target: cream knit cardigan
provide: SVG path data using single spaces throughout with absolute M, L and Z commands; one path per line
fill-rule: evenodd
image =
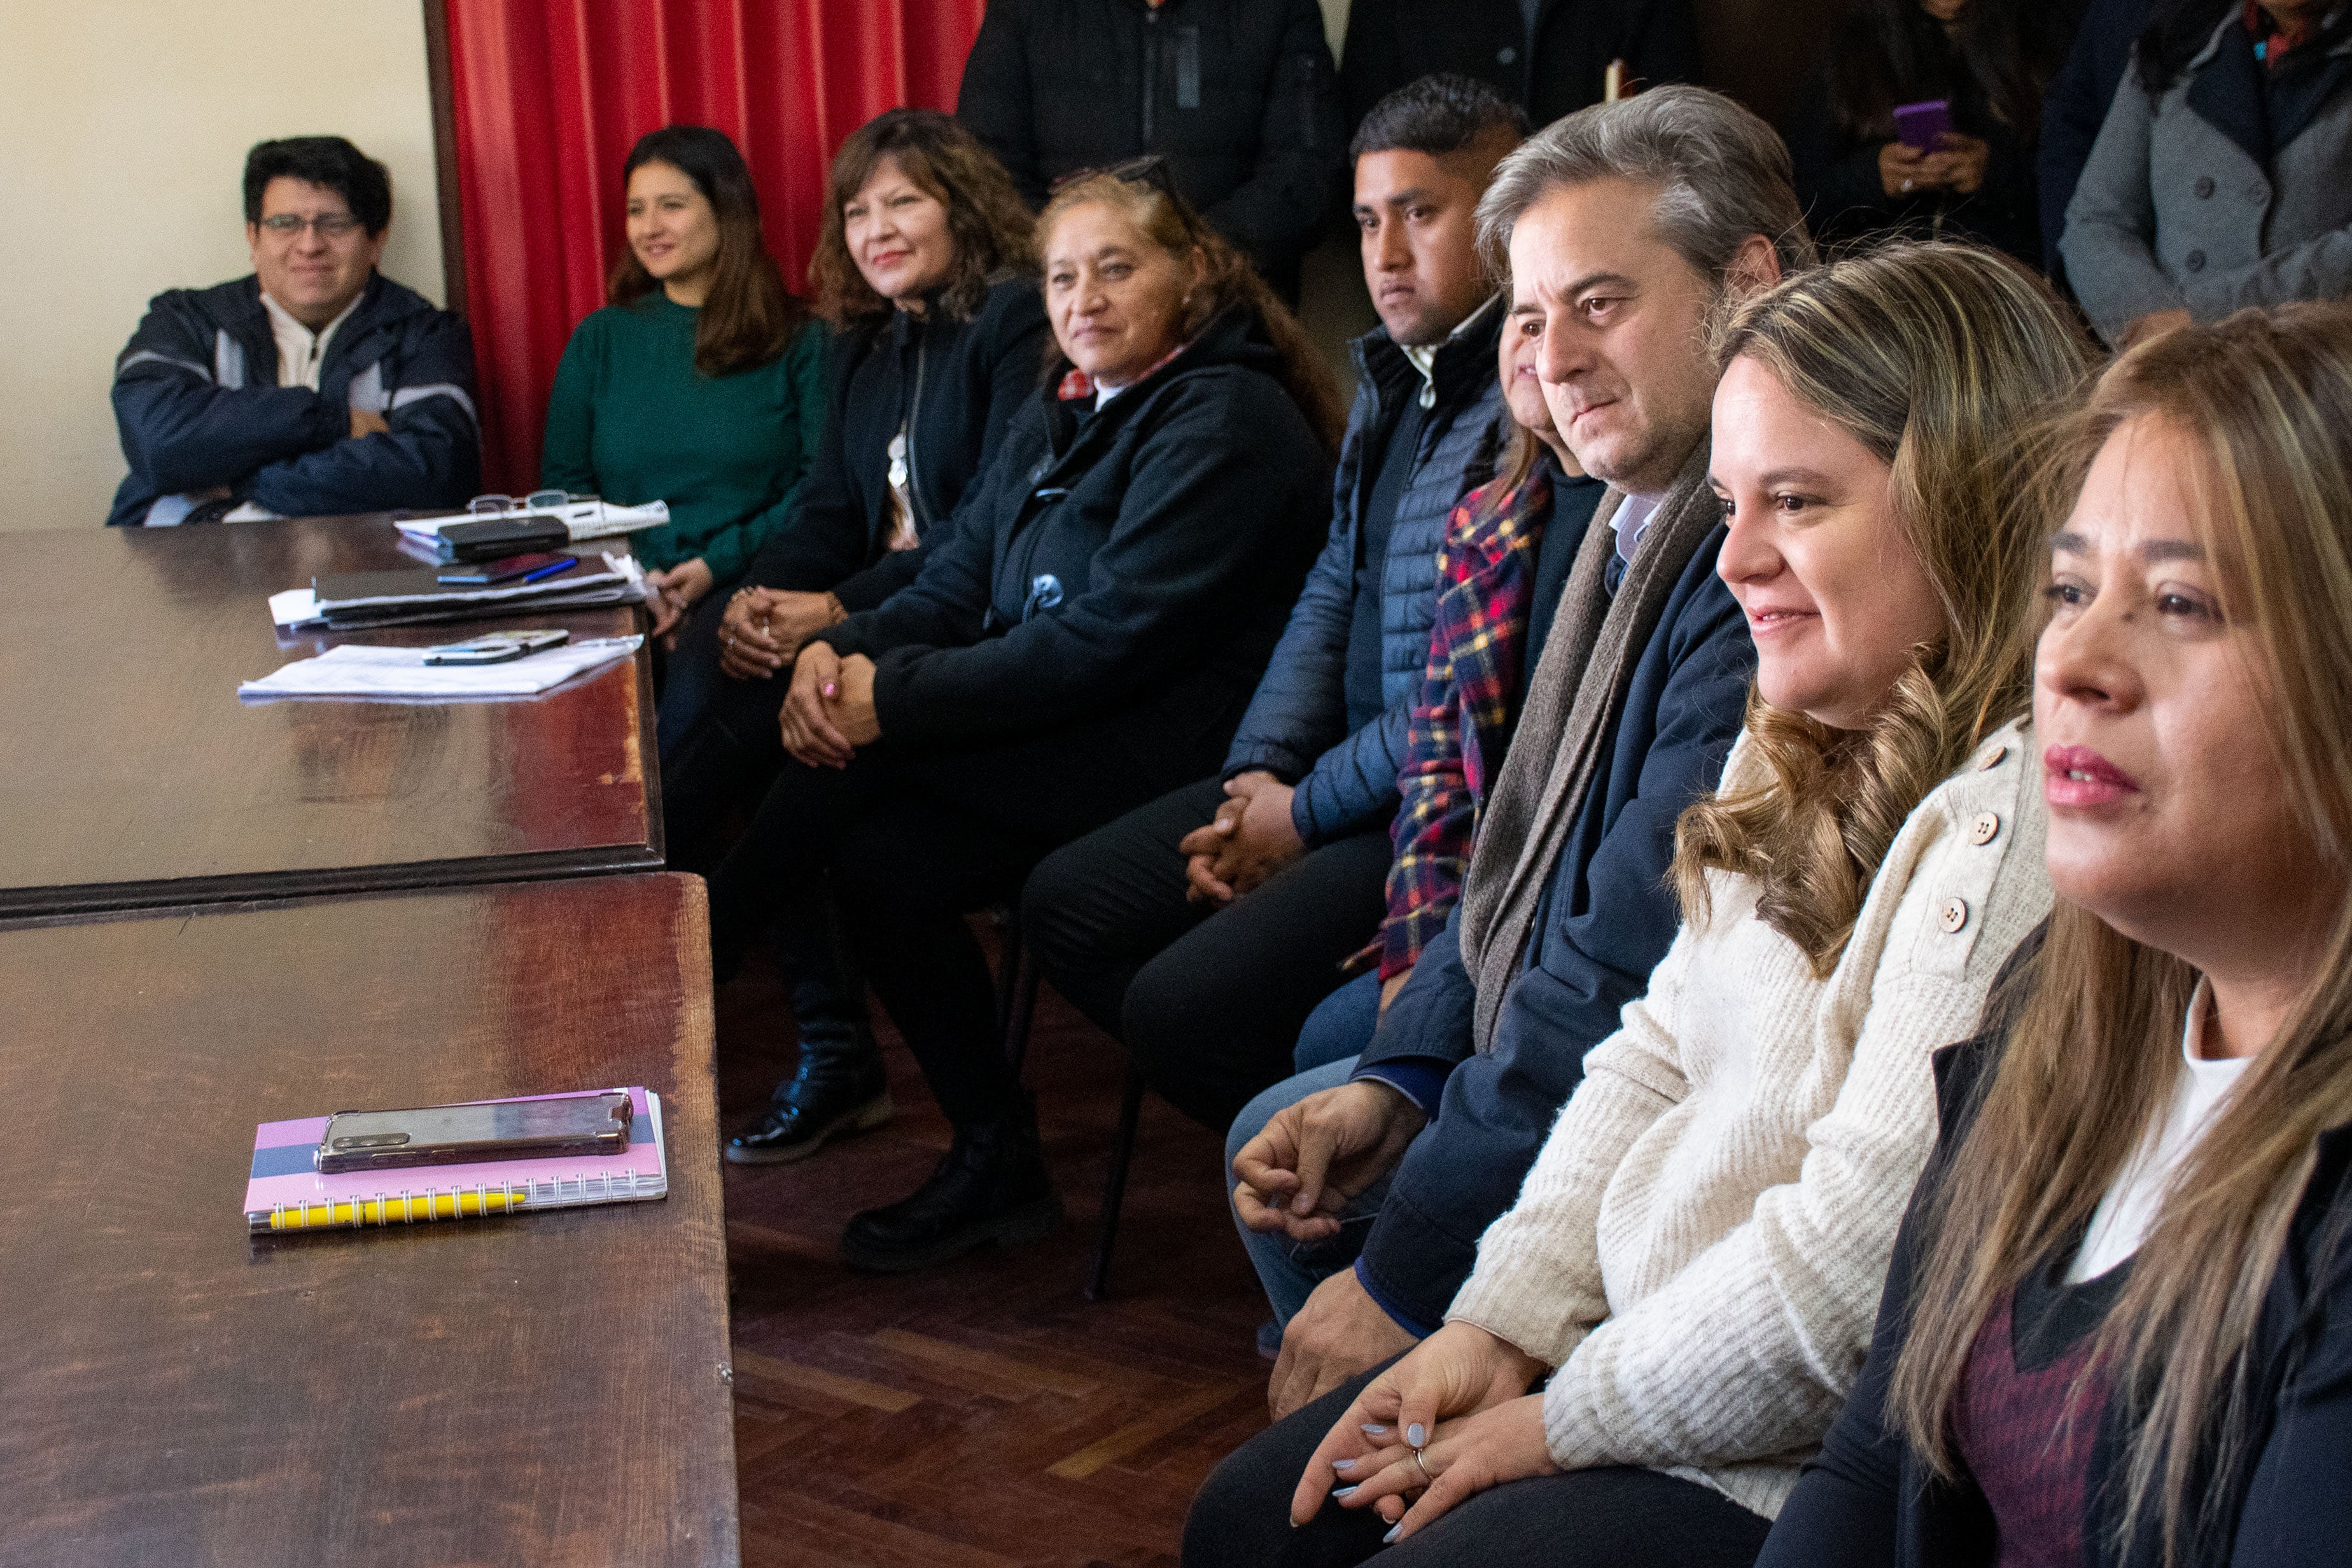
M 1557 1368 L 1543 1396 L 1549 1449 L 1560 1467 L 1643 1466 L 1702 1482 L 1758 1514 L 1774 1518 L 1841 1407 L 1866 1352 L 1896 1227 L 1936 1133 L 1931 1052 L 1974 1033 L 1992 976 L 2050 908 L 2038 756 L 2020 725 L 1990 739 L 1910 815 L 1890 847 L 1839 963 L 1822 980 L 1795 944 L 1754 916 L 1758 886 L 1748 878 L 1710 872 L 1711 919 L 1685 925 L 1616 1034 L 1597 1046 L 1515 1204 L 1482 1236 L 1475 1270 L 1448 1310 Z M 1725 790 L 1769 779 L 1762 759 L 1744 736 L 1726 765 Z

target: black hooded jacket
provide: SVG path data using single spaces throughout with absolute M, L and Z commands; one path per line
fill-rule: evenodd
M 1104 405 L 1064 400 L 1050 383 L 1015 419 L 995 459 L 908 589 L 820 635 L 841 654 L 866 654 L 877 663 L 874 697 L 883 735 L 896 744 L 966 744 L 1004 740 L 1117 713 L 1127 756 L 1105 756 L 1104 766 L 1214 766 L 1249 698 L 1328 519 L 1332 458 L 1275 376 L 1277 359 L 1253 311 L 1235 306 L 1212 321 L 1182 353 Z

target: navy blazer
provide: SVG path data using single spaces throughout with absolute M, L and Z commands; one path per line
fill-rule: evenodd
M 1474 986 L 1458 951 L 1459 907 L 1424 952 L 1358 1064 L 1359 1076 L 1384 1077 L 1383 1063 L 1417 1063 L 1399 1079 L 1427 1078 L 1427 1063 L 1447 1070 L 1441 1105 L 1405 1154 L 1364 1246 L 1359 1267 L 1368 1289 L 1400 1321 L 1423 1334 L 1434 1328 L 1471 1269 L 1482 1232 L 1513 1204 L 1559 1111 L 1580 1079 L 1584 1054 L 1616 1030 L 1623 1004 L 1642 994 L 1678 928 L 1678 908 L 1666 882 L 1677 818 L 1687 805 L 1713 793 L 1741 725 L 1756 657 L 1741 610 L 1715 572 L 1726 530 L 1716 528 L 1686 563 L 1639 659 L 1598 773 L 1547 887 L 1523 967 L 1506 997 L 1489 1053 L 1472 1051 Z

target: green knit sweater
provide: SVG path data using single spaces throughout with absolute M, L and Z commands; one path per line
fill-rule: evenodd
M 700 556 L 721 584 L 740 574 L 762 542 L 784 522 L 823 429 L 827 409 L 824 381 L 824 328 L 812 322 L 769 364 L 719 378 L 706 377 L 693 367 L 697 310 L 676 304 L 658 289 L 633 302 L 597 310 L 581 322 L 565 348 L 551 397 L 542 446 L 541 483 L 625 504 L 667 501 L 672 521 L 631 537 L 637 556 L 648 566 L 664 570 Z

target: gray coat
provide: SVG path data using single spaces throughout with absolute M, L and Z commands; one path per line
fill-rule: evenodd
M 2185 308 L 2199 321 L 2219 319 L 2240 308 L 2352 295 L 2352 89 L 2340 86 L 2265 169 L 2188 101 L 2198 72 L 2219 53 L 2235 16 L 2221 25 L 2177 80 L 2154 102 L 2138 83 L 2136 65 L 2116 95 L 2069 207 L 2062 247 L 2069 279 L 2100 334 L 2113 343 L 2131 321 L 2150 312 Z M 2335 57 L 2352 51 L 2349 39 L 2329 51 Z

